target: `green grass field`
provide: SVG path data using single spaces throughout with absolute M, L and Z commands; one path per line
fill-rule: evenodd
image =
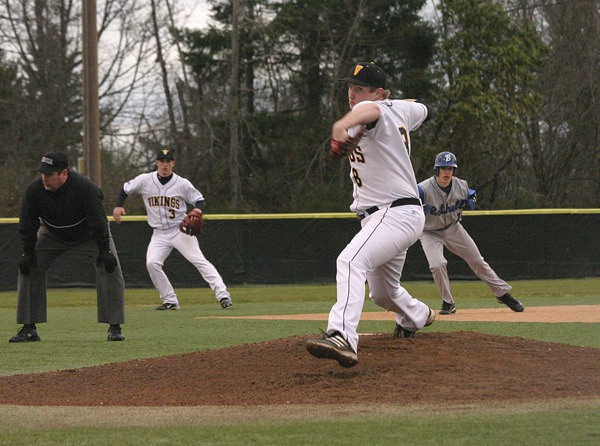
M 191 444 L 222 445 L 244 444 L 269 445 L 365 444 L 372 445 L 600 445 L 600 400 L 579 400 L 551 400 L 544 403 L 446 406 L 440 407 L 423 406 L 365 405 L 348 406 L 296 405 L 250 407 L 132 407 L 28 407 L 25 400 L 22 406 L 0 406 L 0 444 L 5 445 L 89 445 L 104 444 L 135 445 Z M 177 290 L 183 309 L 170 312 L 154 311 L 159 302 L 154 289 L 127 289 L 125 343 L 106 342 L 106 325 L 96 323 L 95 289 L 56 289 L 49 292 L 48 323 L 38 325 L 42 343 L 10 344 L 7 339 L 16 333 L 18 326 L 15 322 L 16 292 L 1 292 L 0 295 L 0 372 L 0 376 L 68 369 L 231 346 L 318 332 L 327 325 L 322 321 L 305 321 L 202 319 L 197 316 L 224 316 L 209 288 Z M 270 314 L 327 313 L 336 297 L 333 284 L 290 286 L 248 286 L 230 287 L 235 308 L 225 314 L 238 316 Z M 453 322 L 438 318 L 431 331 L 473 331 L 600 348 L 600 323 L 533 323 Z M 600 278 L 589 279 L 512 282 L 514 295 L 528 307 L 566 305 L 600 305 Z M 498 307 L 487 286 L 477 281 L 453 282 L 458 309 Z M 441 303 L 432 282 L 406 282 L 405 286 L 412 294 L 437 310 Z M 363 321 L 359 327 L 362 332 L 390 332 L 390 321 Z M 378 311 L 367 299 L 364 311 Z

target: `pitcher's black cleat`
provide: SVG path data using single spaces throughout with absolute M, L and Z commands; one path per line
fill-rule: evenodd
M 393 338 L 408 339 L 413 337 L 418 330 L 409 330 L 396 323 L 395 326 L 394 331 L 392 335 Z M 435 320 L 436 315 L 435 311 L 430 308 L 428 318 L 424 326 L 425 327 L 430 326 Z
M 338 332 L 334 332 L 333 334 L 325 334 L 323 338 L 319 339 L 311 339 L 307 341 L 306 348 L 309 353 L 315 357 L 323 359 L 334 359 L 343 367 L 347 368 L 352 367 L 358 363 L 357 355 L 352 349 L 346 339 Z

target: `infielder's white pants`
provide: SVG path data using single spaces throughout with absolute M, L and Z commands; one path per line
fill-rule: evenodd
M 424 231 L 420 239 L 425 254 L 427 258 L 433 279 L 444 302 L 455 303 L 450 290 L 450 283 L 447 268 L 447 260 L 443 255 L 444 246 L 451 252 L 466 261 L 469 267 L 477 277 L 488 285 L 496 297 L 501 297 L 513 288 L 506 282 L 500 278 L 484 259 L 474 241 L 460 223 L 456 223 L 446 230 L 436 231 Z
M 154 230 L 147 250 L 146 261 L 146 266 L 152 281 L 159 294 L 163 303 L 171 303 L 178 304 L 178 299 L 170 282 L 163 270 L 164 262 L 174 248 L 180 252 L 198 271 L 214 292 L 217 300 L 231 297 L 220 275 L 212 263 L 207 260 L 200 249 L 198 239 L 194 236 L 190 236 L 181 232 L 176 227 L 168 230 Z
M 380 210 L 361 221 L 362 228 L 337 258 L 337 301 L 330 311 L 327 333 L 338 331 L 347 339 L 353 350 L 357 353 L 358 339 L 357 331 L 365 297 L 365 280 L 368 281 L 372 301 L 379 306 L 396 313 L 396 322 L 410 330 L 417 330 L 423 328 L 429 315 L 429 307 L 411 296 L 400 284 L 401 275 L 408 248 L 416 242 L 424 227 L 424 215 L 421 207 L 409 205 Z

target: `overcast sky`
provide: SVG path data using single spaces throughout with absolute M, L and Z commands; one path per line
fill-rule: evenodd
M 184 26 L 190 28 L 203 28 L 209 19 L 208 14 L 208 6 L 205 0 L 178 0 L 177 4 L 178 3 L 182 9 L 186 9 L 188 16 L 185 21 Z

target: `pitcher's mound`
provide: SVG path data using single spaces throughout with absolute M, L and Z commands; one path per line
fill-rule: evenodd
M 358 355 L 360 364 L 350 369 L 341 368 L 335 361 L 317 359 L 309 355 L 305 348 L 306 337 L 295 337 L 223 349 L 56 372 L 0 377 L 0 404 L 80 406 L 164 406 L 304 404 L 353 404 L 364 403 L 423 404 L 466 403 L 480 401 L 526 401 L 571 398 L 600 398 L 600 349 L 577 347 L 513 337 L 496 336 L 470 332 L 420 332 L 411 340 L 394 340 L 389 333 L 361 336 Z

